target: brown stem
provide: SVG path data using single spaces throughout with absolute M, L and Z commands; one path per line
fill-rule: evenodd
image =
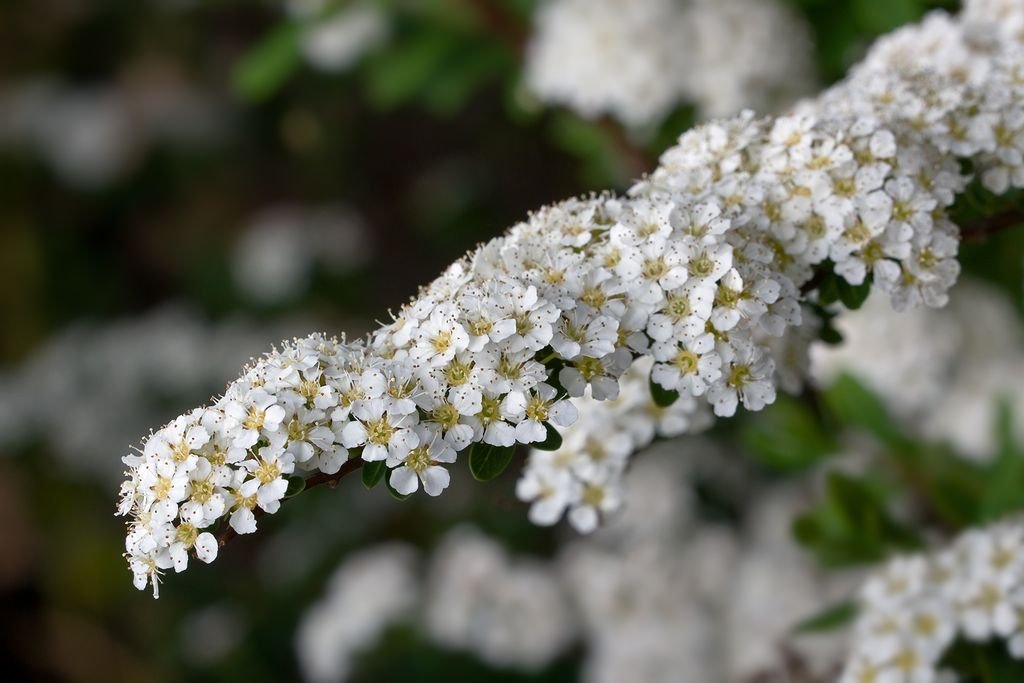
M 985 217 L 977 222 L 968 224 L 961 227 L 962 239 L 966 241 L 982 241 L 1004 230 L 1024 224 L 1024 210 L 1016 207 L 1012 207 L 1000 213 Z
M 528 28 L 498 0 L 463 0 L 474 13 L 486 30 L 498 37 L 513 54 L 522 59 L 529 36 Z M 638 178 L 651 171 L 656 165 L 657 159 L 653 157 L 641 146 L 635 143 L 620 124 L 609 116 L 605 116 L 595 121 L 596 125 L 609 140 L 631 177 Z
M 334 488 L 341 479 L 361 468 L 364 462 L 361 458 L 357 457 L 348 460 L 341 467 L 337 473 L 331 474 L 318 473 L 306 479 L 303 491 L 317 486 L 324 485 Z M 224 546 L 238 534 L 231 526 L 227 526 L 218 537 L 219 546 Z M 264 510 L 256 508 L 253 512 L 257 519 L 264 516 Z
M 487 30 L 497 36 L 515 55 L 520 56 L 524 53 L 528 37 L 528 31 L 521 21 L 499 2 L 495 0 L 463 0 Z
M 635 178 L 641 177 L 652 171 L 657 166 L 657 159 L 649 154 L 647 150 L 633 142 L 623 127 L 609 116 L 604 116 L 595 123 L 610 140 L 616 152 L 623 161 L 630 175 Z

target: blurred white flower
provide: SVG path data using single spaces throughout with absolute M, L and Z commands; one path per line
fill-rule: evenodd
M 315 268 L 321 268 L 331 275 L 340 275 L 364 265 L 370 257 L 370 246 L 366 227 L 352 211 L 342 206 L 308 208 L 284 205 L 270 208 L 258 214 L 244 231 L 232 250 L 231 274 L 242 293 L 257 303 L 278 304 L 300 296 L 308 290 Z
M 331 577 L 325 596 L 305 612 L 299 625 L 295 642 L 299 663 L 306 679 L 314 683 L 341 682 L 347 678 L 353 657 L 373 644 L 386 628 L 410 614 L 416 603 L 420 590 L 415 568 L 416 560 L 414 549 L 401 545 L 388 543 L 348 557 Z

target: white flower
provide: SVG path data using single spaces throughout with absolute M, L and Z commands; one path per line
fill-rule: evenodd
M 362 456 L 363 460 L 370 462 L 404 458 L 418 443 L 416 432 L 412 430 L 416 420 L 415 415 L 395 414 L 390 411 L 384 399 L 377 398 L 361 402 L 353 408 L 352 415 L 355 419 L 344 426 L 341 435 L 342 444 L 348 449 L 363 447 Z
M 551 341 L 552 348 L 564 359 L 571 360 L 580 356 L 603 357 L 614 352 L 617 339 L 618 324 L 616 320 L 604 315 L 594 316 L 580 307 L 562 317 Z
M 598 400 L 607 400 L 616 398 L 619 392 L 618 377 L 625 369 L 631 361 L 631 354 L 625 349 L 620 349 L 614 353 L 601 358 L 581 357 L 561 369 L 558 376 L 559 381 L 571 397 L 582 397 L 589 385 L 591 391 L 591 396 Z
M 518 423 L 515 429 L 517 442 L 525 444 L 543 441 L 547 438 L 546 422 L 561 427 L 567 427 L 574 422 L 578 414 L 576 407 L 567 400 L 557 400 L 557 391 L 548 384 L 540 384 L 527 395 L 520 392 L 511 392 L 506 398 L 504 402 L 512 421 Z
M 278 431 L 286 414 L 285 408 L 276 403 L 276 397 L 257 387 L 248 392 L 242 400 L 229 400 L 224 409 L 225 414 L 230 422 L 229 430 L 238 427 L 233 446 L 245 449 L 253 447 L 262 435 L 272 434 Z
M 294 471 L 294 456 L 278 448 L 268 447 L 260 448 L 257 459 L 246 460 L 243 464 L 250 473 L 259 483 L 256 492 L 256 501 L 260 508 L 269 513 L 275 513 L 280 505 L 280 501 L 287 491 L 288 485 L 287 476 Z
M 715 414 L 719 416 L 730 416 L 734 414 L 739 400 L 750 410 L 759 410 L 774 401 L 776 393 L 772 378 L 774 367 L 771 357 L 758 347 L 745 343 L 740 345 L 724 367 L 721 378 L 708 389 L 708 401 L 712 404 Z
M 194 550 L 198 558 L 206 563 L 210 563 L 216 558 L 218 547 L 217 539 L 209 532 L 199 532 L 196 527 L 189 523 L 183 522 L 173 529 L 173 541 L 164 554 L 157 556 L 157 565 L 161 568 L 169 568 L 173 566 L 176 572 L 180 572 L 187 568 L 189 551 Z
M 228 521 L 232 529 L 239 534 L 248 534 L 256 531 L 256 519 L 253 510 L 258 505 L 257 492 L 261 485 L 260 479 L 249 479 L 244 482 L 236 492 L 235 506 Z
M 468 348 L 470 338 L 464 327 L 457 320 L 457 314 L 453 307 L 445 306 L 434 310 L 428 319 L 420 325 L 415 335 L 415 345 L 411 351 L 411 357 L 415 362 L 438 366 L 445 365 L 458 353 Z
M 434 430 L 419 424 L 415 429 L 419 444 L 410 450 L 404 458 L 388 457 L 387 466 L 395 468 L 391 471 L 389 480 L 392 487 L 401 495 L 408 495 L 416 491 L 421 481 L 426 494 L 437 497 L 450 483 L 450 474 L 438 463 L 452 463 L 456 461 L 456 453 Z
M 516 487 L 516 495 L 520 500 L 531 502 L 528 519 L 535 524 L 549 526 L 557 523 L 569 505 L 579 484 L 567 469 L 539 466 L 530 466 L 518 481 Z
M 715 351 L 714 337 L 709 333 L 685 340 L 681 343 L 671 342 L 659 342 L 652 347 L 652 356 L 659 362 L 654 365 L 651 375 L 651 380 L 668 390 L 675 390 L 695 396 L 702 396 L 710 385 L 716 382 L 721 375 L 722 360 Z

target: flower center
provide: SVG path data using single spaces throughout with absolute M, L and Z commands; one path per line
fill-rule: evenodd
M 715 265 L 713 260 L 704 252 L 700 256 L 689 264 L 689 270 L 691 274 L 697 277 L 708 277 L 713 273 Z
M 250 406 L 247 412 L 247 415 L 243 423 L 243 427 L 252 430 L 258 430 L 262 428 L 265 418 L 265 412 L 259 409 L 254 406 Z
M 277 462 L 269 461 L 263 461 L 255 472 L 255 477 L 263 484 L 268 484 L 276 480 L 281 474 L 280 466 Z
M 290 441 L 305 441 L 309 429 L 309 425 L 304 424 L 299 420 L 298 416 L 293 416 L 288 425 L 287 434 Z
M 442 330 L 435 335 L 431 340 L 431 345 L 436 353 L 440 354 L 444 353 L 450 349 L 452 342 L 452 332 L 447 330 Z
M 394 433 L 395 429 L 389 422 L 385 416 L 379 419 L 366 423 L 367 435 L 368 442 L 385 447 L 388 444 Z
M 684 349 L 680 349 L 673 361 L 673 365 L 678 369 L 681 374 L 692 374 L 698 371 L 699 357 L 695 352 Z
M 457 360 L 452 360 L 446 368 L 444 373 L 446 381 L 452 386 L 459 386 L 465 383 L 469 379 L 472 368 L 471 363 L 464 363 Z
M 668 265 L 663 258 L 659 257 L 645 260 L 642 269 L 642 273 L 645 278 L 651 280 L 658 280 L 665 276 L 670 270 Z
M 183 523 L 178 526 L 176 533 L 176 540 L 182 543 L 185 547 L 189 549 L 193 547 L 198 535 L 198 530 L 191 524 L 187 523 Z
M 185 461 L 191 454 L 191 450 L 188 444 L 185 440 L 183 440 L 171 446 L 171 454 L 174 461 L 179 463 Z
M 191 498 L 200 503 L 205 503 L 210 500 L 214 492 L 214 485 L 210 480 L 192 481 L 192 491 Z
M 607 295 L 598 287 L 592 287 L 584 290 L 580 297 L 580 300 L 593 308 L 598 309 L 602 307 L 607 301 Z
M 405 461 L 405 465 L 414 471 L 418 474 L 432 465 L 433 461 L 430 456 L 428 447 L 421 445 L 411 450 Z
M 735 365 L 730 372 L 727 382 L 729 386 L 736 388 L 740 388 L 749 382 L 751 378 L 751 373 L 749 367 L 745 365 Z
M 600 360 L 592 357 L 583 357 L 574 364 L 585 380 L 589 382 L 592 378 L 604 374 L 604 369 Z
M 444 403 L 436 408 L 432 414 L 433 419 L 447 431 L 456 425 L 459 419 L 459 414 L 455 407 L 448 403 Z
M 689 299 L 685 296 L 676 295 L 669 297 L 666 309 L 670 315 L 676 322 L 692 314 L 692 310 Z
M 500 419 L 500 400 L 496 398 L 483 397 L 481 407 L 479 415 L 480 422 L 485 426 L 499 419 Z
M 541 422 L 545 422 L 549 416 L 550 404 L 539 396 L 533 396 L 528 403 L 525 411 L 528 418 Z

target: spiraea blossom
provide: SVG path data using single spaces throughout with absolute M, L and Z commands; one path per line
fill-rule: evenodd
M 657 124 L 680 102 L 694 103 L 703 117 L 733 114 L 746 106 L 774 112 L 813 90 L 814 80 L 811 71 L 811 42 L 808 29 L 796 14 L 775 0 L 545 0 L 538 7 L 526 52 L 525 82 L 530 91 L 545 103 L 566 106 L 587 119 L 608 115 L 633 128 Z
M 891 561 L 865 584 L 861 592 L 861 611 L 855 626 L 854 645 L 840 683 L 868 680 L 933 680 L 939 660 L 949 645 L 957 638 L 980 643 L 994 639 L 1003 640 L 1014 658 L 1024 658 L 1024 530 L 1019 519 L 964 533 L 951 546 L 933 554 L 901 557 Z
M 516 489 L 535 522 L 548 525 L 564 517 L 585 533 L 622 505 L 621 481 L 631 453 L 659 435 L 679 434 L 745 408 L 758 411 L 800 380 L 802 333 L 825 277 L 873 288 L 899 309 L 943 305 L 958 274 L 959 231 L 946 212 L 974 175 L 996 194 L 1024 184 L 1024 82 L 1017 34 L 1003 30 L 1024 12 L 1016 3 L 978 2 L 959 18 L 938 14 L 882 40 L 847 80 L 781 118 L 758 118 L 750 112 L 695 128 L 664 154 L 659 167 L 622 197 L 595 195 L 544 208 L 450 266 L 387 324 L 366 338 L 352 341 L 315 334 L 285 344 L 252 364 L 209 406 L 189 411 L 152 434 L 138 451 L 127 456 L 119 513 L 129 516 L 126 554 L 137 588 L 157 588 L 162 572 L 184 570 L 192 556 L 206 563 L 216 558 L 219 536 L 255 532 L 262 514 L 273 514 L 302 480 L 338 477 L 366 463 L 398 493 L 441 494 L 449 482 L 448 470 L 518 444 L 535 446 Z M 1024 573 L 1017 559 L 1017 526 L 971 535 L 953 595 L 916 587 L 914 571 L 904 580 L 937 626 L 913 641 L 899 624 L 892 639 L 870 634 L 867 665 L 926 671 L 949 641 L 948 623 L 970 638 L 1019 637 L 1016 587 Z M 601 420 L 596 405 L 617 417 Z

